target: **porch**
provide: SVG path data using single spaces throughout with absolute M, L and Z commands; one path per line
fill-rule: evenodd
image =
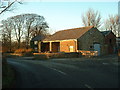
M 49 41 L 51 42 L 38 42 L 38 52 L 55 52 L 53 53 L 58 52 L 60 51 L 60 42 L 53 42 Z

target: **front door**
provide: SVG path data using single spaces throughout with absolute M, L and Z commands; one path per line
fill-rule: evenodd
M 100 54 L 100 44 L 94 44 L 94 51 L 98 51 L 98 57 Z

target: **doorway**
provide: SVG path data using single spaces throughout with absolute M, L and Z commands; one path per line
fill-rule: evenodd
M 70 52 L 74 52 L 74 47 L 72 46 L 69 47 L 70 51 Z
M 98 57 L 100 54 L 100 44 L 96 43 L 94 45 L 94 51 L 98 51 Z

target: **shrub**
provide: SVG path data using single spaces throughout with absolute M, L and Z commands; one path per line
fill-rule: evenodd
M 38 54 L 40 55 L 34 55 L 34 59 L 48 59 L 47 55 L 43 54 Z
M 33 53 L 31 52 L 26 52 L 22 55 L 25 56 L 33 56 Z
M 29 49 L 20 48 L 20 49 L 15 50 L 14 54 L 15 53 L 25 53 L 32 52 L 32 49 L 31 48 Z
M 23 48 L 22 48 L 15 50 L 15 52 L 11 55 L 22 56 L 32 56 L 33 55 L 32 52 L 33 50 L 31 48 L 27 49 Z
M 36 60 L 37 59 L 43 59 L 56 58 L 74 58 L 81 57 L 81 53 L 75 53 L 77 52 L 73 53 L 35 53 L 33 54 Z

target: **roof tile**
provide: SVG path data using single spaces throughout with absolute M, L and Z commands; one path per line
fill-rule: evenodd
M 50 37 L 44 39 L 43 41 L 47 41 L 60 40 L 74 39 L 76 39 L 80 37 L 85 33 L 92 28 L 94 27 L 92 26 L 90 26 L 88 27 L 75 28 L 71 29 L 63 30 L 57 32 Z

